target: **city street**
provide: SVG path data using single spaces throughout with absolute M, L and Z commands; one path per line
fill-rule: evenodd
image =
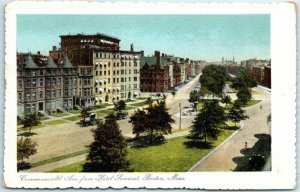
M 48 126 L 43 128 L 32 130 L 36 134 L 30 137 L 37 142 L 37 146 L 38 150 L 37 153 L 29 158 L 29 162 L 33 163 L 36 162 L 47 159 L 68 154 L 86 149 L 86 146 L 90 144 L 93 138 L 90 130 L 96 126 L 85 127 L 81 127 L 73 121 L 69 121 L 71 122 L 53 126 Z M 176 122 L 173 125 L 174 130 L 179 128 L 179 117 L 174 116 L 179 112 L 179 102 L 182 108 L 192 105 L 187 101 L 189 97 L 189 93 L 198 83 L 200 74 L 197 77 L 193 79 L 183 87 L 177 91 L 175 98 L 170 94 L 167 98 L 167 106 L 171 115 L 172 115 Z M 131 125 L 128 121 L 128 119 L 118 121 L 123 135 L 127 137 L 132 137 Z M 186 118 L 182 117 L 182 128 L 186 128 L 190 126 L 192 122 L 192 118 Z M 131 110 L 127 112 L 129 112 L 129 116 L 135 111 Z
M 260 93 L 257 95 L 253 95 L 254 99 L 262 100 L 262 102 L 250 107 L 246 108 L 246 113 L 250 118 L 244 121 L 243 122 L 244 126 L 231 138 L 221 146 L 214 152 L 192 169 L 191 171 L 234 171 L 240 165 L 240 160 L 244 157 L 245 153 L 245 142 L 247 142 L 247 148 L 251 150 L 252 148 L 264 139 L 265 134 L 271 134 L 271 127 L 267 123 L 267 116 L 271 113 L 270 95 L 271 93 L 262 88 L 258 87 L 252 90 L 256 91 Z M 266 148 L 269 146 L 262 146 Z M 262 106 L 262 109 L 259 107 Z

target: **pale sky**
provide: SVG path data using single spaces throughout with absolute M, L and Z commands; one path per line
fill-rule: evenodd
M 181 57 L 209 61 L 220 61 L 222 57 L 230 59 L 234 56 L 237 61 L 251 58 L 270 59 L 270 15 L 17 15 L 17 50 L 20 52 L 35 52 L 40 51 L 44 54 L 48 54 L 53 45 L 59 45 L 60 40 L 59 35 L 83 33 L 89 34 L 102 33 L 114 36 L 121 39 L 120 45 L 122 50 L 128 50 L 132 42 L 136 51 L 144 50 L 146 55 L 152 55 L 156 49 L 161 52 Z

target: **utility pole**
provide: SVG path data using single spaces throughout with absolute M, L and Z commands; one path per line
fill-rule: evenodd
M 179 130 L 181 130 L 181 103 L 179 103 L 180 113 L 179 127 Z

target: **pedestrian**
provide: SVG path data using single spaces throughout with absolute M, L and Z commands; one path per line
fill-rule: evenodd
M 248 146 L 247 148 L 247 142 L 245 142 L 245 146 L 244 150 L 247 150 Z
M 261 103 L 260 108 L 261 110 L 263 108 Z

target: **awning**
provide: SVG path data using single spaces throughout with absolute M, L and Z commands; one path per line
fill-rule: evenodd
M 138 95 L 138 92 L 134 92 L 134 95 Z
M 98 98 L 96 96 L 95 100 L 98 101 Z
M 99 80 L 96 80 L 96 83 L 99 83 Z
M 133 57 L 136 59 L 138 59 L 138 57 L 136 56 Z
M 99 91 L 102 91 L 102 88 L 99 88 Z
M 98 100 L 103 101 L 103 98 L 101 97 L 98 98 L 100 99 Z
M 104 81 L 100 80 L 98 81 L 101 83 Z
M 113 94 L 113 98 L 116 98 L 115 94 L 114 96 Z

